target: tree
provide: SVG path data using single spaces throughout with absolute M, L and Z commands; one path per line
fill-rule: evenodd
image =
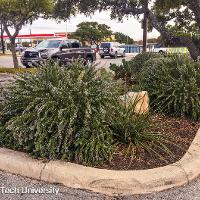
M 149 13 L 149 17 L 154 28 L 156 28 L 161 34 L 163 40 L 170 45 L 175 46 L 185 46 L 189 49 L 191 56 L 194 60 L 198 59 L 200 55 L 200 43 L 195 39 L 199 37 L 198 35 L 200 26 L 200 16 L 199 18 L 200 10 L 200 0 L 179 0 L 175 1 L 171 0 L 162 1 L 160 0 L 156 0 L 153 10 L 154 10 L 154 14 L 151 10 Z M 175 22 L 173 26 L 168 24 L 171 21 Z
M 16 37 L 21 29 L 23 25 L 25 25 L 31 23 L 38 18 L 42 16 L 46 16 L 52 12 L 52 7 L 54 3 L 54 1 L 50 0 L 0 0 L 0 18 L 5 30 L 5 31 L 9 38 L 11 44 L 11 48 L 13 59 L 14 67 L 17 68 L 19 67 L 15 48 L 15 43 Z
M 92 45 L 93 44 L 99 44 L 104 38 L 109 37 L 111 36 L 112 32 L 108 26 L 104 24 L 99 24 L 96 22 L 82 22 L 76 27 L 78 28 L 74 34 L 73 33 L 73 37 L 80 39 L 83 42 L 88 42 Z
M 75 14 L 76 10 L 85 14 L 93 13 L 96 10 L 111 10 L 111 18 L 122 20 L 126 16 L 133 16 L 137 18 L 145 13 L 146 13 L 148 19 L 153 28 L 154 28 L 160 32 L 163 38 L 175 45 L 184 46 L 188 47 L 191 55 L 194 60 L 197 60 L 200 55 L 200 45 L 194 42 L 192 37 L 187 35 L 178 35 L 172 32 L 168 28 L 169 22 L 174 21 L 175 25 L 184 28 L 188 29 L 189 27 L 194 26 L 199 30 L 200 26 L 200 0 L 157 0 L 151 1 L 152 6 L 145 10 L 145 0 L 89 0 L 77 0 L 73 1 L 69 0 L 63 0 L 63 8 L 66 2 L 71 2 L 70 8 L 72 9 Z
M 1 35 L 0 33 L 1 39 L 1 46 L 3 54 L 5 54 L 5 47 L 3 37 L 4 32 L 4 28 L 2 23 L 0 19 L 0 29 Z
M 133 44 L 134 42 L 134 41 L 131 37 L 120 32 L 115 32 L 117 33 L 114 33 L 116 40 L 117 41 L 121 43 L 129 44 Z

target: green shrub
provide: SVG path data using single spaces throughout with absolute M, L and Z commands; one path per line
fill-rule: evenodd
M 112 152 L 113 146 L 112 131 L 109 126 L 110 109 L 113 107 L 113 101 L 117 101 L 117 93 L 115 89 L 115 84 L 97 76 L 94 67 L 90 66 L 84 66 L 82 63 L 76 62 L 68 69 L 62 68 L 55 66 L 49 66 L 39 69 L 35 75 L 28 73 L 21 76 L 14 86 L 4 90 L 1 95 L 0 108 L 0 128 L 2 132 L 0 134 L 0 145 L 22 150 L 29 152 L 36 156 L 53 159 L 60 158 L 65 158 L 69 160 L 76 160 L 90 164 L 101 162 L 109 158 Z
M 140 81 L 144 88 L 148 91 L 150 95 L 153 108 L 159 111 L 165 112 L 165 113 L 177 116 L 185 116 L 195 120 L 200 120 L 200 62 L 195 62 L 188 57 L 181 55 L 176 56 L 172 56 L 165 58 L 153 59 L 148 61 L 142 71 L 140 75 Z
M 111 126 L 114 133 L 114 139 L 118 146 L 122 145 L 126 145 L 126 154 L 132 157 L 136 156 L 141 149 L 143 149 L 152 154 L 164 160 L 164 157 L 161 155 L 169 155 L 171 152 L 166 146 L 167 141 L 159 132 L 155 131 L 158 125 L 154 124 L 150 114 L 146 114 L 138 115 L 135 114 L 133 109 L 137 103 L 137 100 L 131 103 L 126 101 L 126 106 L 122 103 L 116 104 L 114 112 L 112 115 L 112 124 Z
M 123 63 L 119 65 L 113 64 L 110 65 L 110 70 L 112 70 L 115 74 L 115 79 L 122 79 L 128 85 L 138 84 L 138 75 L 147 61 L 153 58 L 160 58 L 164 57 L 160 54 L 154 53 L 139 53 L 135 58 L 130 61 L 125 61 L 125 59 L 121 62 Z
M 163 148 L 160 135 L 152 131 L 152 124 L 148 115 L 136 115 L 134 112 L 134 105 L 127 107 L 120 101 L 118 84 L 111 79 L 109 73 L 102 71 L 96 71 L 93 66 L 85 66 L 79 62 L 75 62 L 68 68 L 63 68 L 50 64 L 37 70 L 35 74 L 29 73 L 22 74 L 19 80 L 15 81 L 15 85 L 4 88 L 0 96 L 0 146 L 23 151 L 28 152 L 37 157 L 52 159 L 66 159 L 70 161 L 75 161 L 87 164 L 96 164 L 112 158 L 112 154 L 116 145 L 125 145 L 130 153 L 134 154 L 133 148 L 140 147 L 157 154 L 151 145 L 152 143 Z
M 158 53 L 146 52 L 145 53 L 141 53 L 135 56 L 134 60 L 133 58 L 135 71 L 139 73 L 145 65 L 145 63 L 149 60 L 156 58 L 160 58 L 164 57 L 164 56 Z
M 97 75 L 101 77 L 106 80 L 111 81 L 113 80 L 114 76 L 114 75 L 111 71 L 107 71 L 105 68 L 101 68 L 97 70 Z
M 127 84 L 131 84 L 134 80 L 134 73 L 135 75 L 134 65 L 133 61 L 125 61 L 125 59 L 123 59 L 122 62 L 123 63 L 119 65 L 115 64 L 111 64 L 110 66 L 110 70 L 111 70 L 115 73 L 115 77 L 113 78 L 117 79 L 121 79 L 127 83 Z

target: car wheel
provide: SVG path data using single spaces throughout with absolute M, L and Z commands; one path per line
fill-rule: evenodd
M 92 56 L 88 56 L 86 59 L 86 63 L 88 64 L 92 64 L 93 63 L 93 59 Z
M 161 55 L 165 55 L 166 53 L 164 51 L 160 50 L 159 52 Z
M 115 54 L 113 57 L 115 60 L 118 56 L 118 53 L 116 51 Z
M 51 60 L 54 64 L 59 64 L 57 65 L 61 66 L 61 62 L 59 57 L 52 57 Z
M 31 66 L 27 64 L 23 66 L 27 67 L 25 68 L 31 68 Z
M 122 55 L 122 57 L 126 57 L 126 52 L 124 51 Z
M 105 56 L 103 55 L 100 56 L 103 60 Z

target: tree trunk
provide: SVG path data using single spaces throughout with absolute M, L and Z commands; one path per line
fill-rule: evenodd
M 192 58 L 196 61 L 199 59 L 200 55 L 200 50 L 194 43 L 191 38 L 187 37 L 180 37 L 180 43 L 187 47 L 189 51 Z
M 3 20 L 3 23 L 4 29 L 10 40 L 11 45 L 11 49 L 13 60 L 14 68 L 19 68 L 18 60 L 17 57 L 15 43 L 16 37 L 19 33 L 20 28 L 18 26 L 16 29 L 14 34 L 12 36 L 8 28 L 8 26 Z
M 143 25 L 143 52 L 147 52 L 147 37 L 148 29 L 147 31 L 148 23 L 148 0 L 145 0 L 144 5 L 145 10 L 144 14 Z
M 3 28 L 3 24 L 1 22 L 1 28 L 0 26 L 1 30 L 1 41 L 2 51 L 4 55 L 5 53 L 5 47 L 3 37 L 4 29 Z
M 16 52 L 15 42 L 15 38 L 10 38 L 11 45 L 11 49 L 13 60 L 14 68 L 19 68 L 19 66 Z
M 151 21 L 153 27 L 161 34 L 163 38 L 166 38 L 169 42 L 174 44 L 177 45 L 187 47 L 189 51 L 191 56 L 194 60 L 198 60 L 200 56 L 200 50 L 197 45 L 196 46 L 192 39 L 192 38 L 184 36 L 179 36 L 181 37 L 176 36 L 171 33 L 158 21 L 156 16 L 149 10 L 148 16 Z

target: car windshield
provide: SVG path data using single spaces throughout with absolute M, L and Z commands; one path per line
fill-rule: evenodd
M 61 40 L 47 40 L 43 41 L 38 45 L 37 44 L 37 48 L 58 48 L 61 42 Z
M 110 48 L 111 47 L 111 43 L 101 43 L 101 46 L 99 47 L 104 48 Z

